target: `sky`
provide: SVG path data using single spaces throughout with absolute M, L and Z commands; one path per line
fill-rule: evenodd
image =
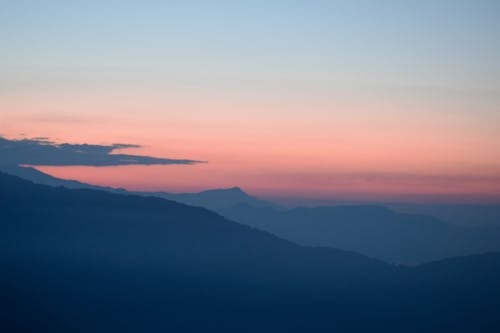
M 106 185 L 145 190 L 196 191 L 211 188 L 239 186 L 255 195 L 271 198 L 300 198 L 365 201 L 500 202 L 500 19 L 500 0 L 346 1 L 270 1 L 151 1 L 49 1 L 0 0 L 0 136 L 12 139 L 43 137 L 61 143 L 106 145 L 121 144 L 138 145 L 119 152 L 163 158 L 196 160 L 207 163 L 143 166 L 42 166 L 38 168 L 57 176 Z

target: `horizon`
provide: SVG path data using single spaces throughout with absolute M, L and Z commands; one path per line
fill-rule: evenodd
M 140 160 L 137 164 L 117 160 L 95 165 L 75 161 L 47 166 L 31 164 L 55 177 L 132 190 L 190 192 L 237 186 L 258 197 L 292 201 L 447 203 L 500 203 L 500 46 L 497 41 L 500 34 L 500 3 L 491 0 L 463 1 L 441 0 L 402 4 L 396 1 L 369 2 L 313 1 L 234 3 L 220 0 L 209 4 L 199 1 L 159 3 L 109 2 L 88 1 L 69 5 L 61 1 L 22 1 L 5 4 L 0 15 L 0 35 L 4 42 L 0 60 L 0 136 L 11 141 L 42 138 L 61 144 L 88 144 L 111 150 L 111 154 L 128 154 L 155 161 Z
M 189 194 L 216 191 L 223 191 L 238 190 L 248 196 L 263 200 L 286 207 L 298 207 L 302 206 L 311 207 L 317 207 L 327 205 L 384 205 L 388 206 L 393 205 L 406 205 L 404 204 L 416 205 L 498 205 L 500 202 L 493 198 L 488 201 L 482 200 L 471 200 L 470 197 L 465 198 L 459 197 L 454 200 L 450 200 L 448 196 L 446 197 L 424 195 L 417 197 L 403 197 L 399 196 L 389 197 L 385 197 L 377 196 L 373 198 L 361 198 L 358 196 L 351 198 L 343 196 L 328 196 L 324 197 L 300 196 L 292 194 L 286 195 L 278 193 L 274 195 L 254 193 L 237 184 L 219 187 L 208 187 L 204 188 L 196 187 L 187 192 L 183 186 L 180 190 L 165 189 L 164 187 L 154 188 L 133 188 L 121 186 L 121 183 L 114 184 L 104 180 L 101 182 L 92 182 L 92 179 L 86 180 L 81 177 L 60 176 L 57 171 L 51 173 L 51 170 L 63 168 L 66 170 L 78 170 L 82 166 L 70 167 L 55 167 L 39 165 L 20 164 L 16 166 L 27 168 L 31 168 L 45 174 L 62 180 L 77 181 L 90 185 L 107 187 L 117 189 L 122 189 L 127 191 L 152 192 L 161 192 L 175 194 Z M 85 169 L 100 169 L 105 168 L 114 172 L 117 166 L 100 166 L 98 167 L 82 167 Z M 14 164 L 4 164 L 3 166 L 14 166 Z M 121 168 L 130 168 L 130 166 L 121 166 Z M 0 164 L 0 171 L 2 170 L 2 164 Z
M 335 188 L 328 186 L 326 192 L 306 192 L 299 190 L 292 191 L 288 188 L 283 189 L 254 187 L 251 183 L 246 186 L 236 182 L 232 183 L 226 180 L 217 182 L 206 182 L 204 177 L 190 183 L 183 176 L 192 176 L 192 173 L 185 172 L 185 168 L 189 168 L 210 163 L 206 161 L 195 161 L 194 165 L 176 164 L 159 165 L 151 164 L 109 165 L 56 165 L 50 165 L 23 163 L 17 165 L 30 167 L 54 177 L 66 180 L 75 180 L 93 185 L 120 188 L 130 191 L 140 191 L 151 192 L 160 191 L 174 193 L 190 193 L 211 190 L 237 188 L 243 189 L 246 194 L 287 206 L 294 206 L 298 205 L 313 206 L 328 204 L 437 204 L 478 204 L 491 205 L 500 204 L 500 192 L 496 191 L 500 177 L 468 177 L 448 175 L 419 175 L 374 173 L 365 175 L 348 174 L 342 174 L 337 177 L 340 182 L 345 182 L 345 178 L 361 176 L 362 180 L 358 184 L 368 183 L 381 182 L 390 189 L 390 181 L 397 188 L 408 185 L 408 181 L 413 180 L 415 187 L 414 192 L 388 191 L 384 192 L 372 187 L 365 187 L 365 191 L 359 191 L 352 180 L 342 189 L 335 192 Z M 486 183 L 493 189 L 490 193 L 467 191 L 447 192 L 447 187 L 455 180 L 460 178 L 476 188 Z M 162 181 L 167 180 L 167 184 L 153 185 L 154 181 L 147 185 L 143 185 L 141 176 L 146 174 L 152 178 L 157 177 Z M 440 191 L 432 192 L 417 192 L 415 188 L 426 188 L 431 182 L 441 183 Z M 48 140 L 47 136 L 35 139 L 23 137 L 11 140 L 2 137 L 8 141 L 13 142 Z M 163 175 L 174 169 L 178 173 L 174 176 L 175 182 L 169 181 L 171 177 Z M 117 151 L 130 150 L 140 153 L 142 147 L 120 148 Z M 163 159 L 160 157 L 153 157 L 141 155 L 130 155 L 142 157 Z M 291 182 L 286 182 L 284 186 L 289 186 Z M 108 156 L 114 156 L 111 152 Z

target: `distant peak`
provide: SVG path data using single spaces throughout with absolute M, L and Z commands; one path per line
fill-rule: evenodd
M 225 188 L 221 188 L 208 190 L 201 192 L 199 192 L 199 194 L 203 193 L 208 194 L 213 194 L 237 196 L 243 197 L 243 196 L 247 197 L 248 195 L 247 193 L 243 191 L 240 187 L 235 186 L 233 187 Z
M 234 186 L 229 188 L 221 189 L 221 191 L 232 195 L 244 196 L 248 196 L 248 194 L 243 190 L 239 187 L 238 186 Z

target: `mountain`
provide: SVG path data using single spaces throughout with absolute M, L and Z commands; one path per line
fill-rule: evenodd
M 230 221 L 211 211 L 158 198 L 82 189 L 78 190 L 40 185 L 0 172 L 0 291 L 6 291 L 10 297 L 0 297 L 0 330 L 34 332 L 45 331 L 58 332 L 156 332 L 163 331 L 186 332 L 204 331 L 211 332 L 365 332 L 369 330 L 389 332 L 476 332 L 497 332 L 500 327 L 496 316 L 500 307 L 500 253 L 454 259 L 415 267 L 394 266 L 350 252 L 333 249 L 303 247 L 258 230 Z M 37 329 L 27 326 L 33 312 L 37 312 Z
M 234 188 L 208 190 L 195 193 L 178 193 L 156 192 L 144 192 L 140 194 L 148 194 L 175 201 L 195 206 L 199 206 L 214 210 L 218 210 L 227 208 L 241 204 L 245 204 L 257 207 L 261 207 L 276 206 L 269 202 L 250 196 L 238 187 L 232 187 Z
M 300 257 L 304 252 L 304 248 L 267 233 L 230 221 L 215 213 L 204 208 L 194 207 L 155 197 L 117 194 L 105 191 L 87 190 L 75 190 L 35 184 L 20 178 L 0 173 L 0 180 L 2 187 L 0 193 L 0 208 L 3 219 L 2 230 L 4 244 L 16 249 L 26 246 L 36 246 L 34 242 L 26 243 L 26 237 L 31 240 L 36 239 L 44 249 L 51 249 L 56 246 L 63 246 L 69 250 L 88 245 L 89 238 L 94 249 L 100 249 L 100 255 L 107 253 L 123 256 L 123 260 L 142 255 L 147 256 L 148 261 L 172 254 L 168 250 L 173 248 L 177 251 L 183 249 L 183 265 L 190 260 L 198 261 L 200 256 L 215 255 L 207 258 L 219 262 L 220 267 L 229 270 L 248 268 L 258 259 L 265 263 L 269 253 L 284 254 Z M 386 268 L 382 262 L 349 252 L 332 249 L 318 249 L 308 248 L 312 255 L 329 259 L 339 259 L 338 265 L 348 258 L 350 267 L 341 271 L 356 271 L 357 262 L 363 270 L 372 265 L 377 268 Z M 137 246 L 135 253 L 119 252 L 109 246 L 111 240 L 127 244 L 127 249 Z M 325 274 L 330 270 L 329 265 L 313 267 L 320 270 Z M 241 250 L 236 261 L 234 246 Z M 339 277 L 339 271 L 331 271 L 332 276 Z M 244 262 L 245 257 L 251 256 L 250 262 Z M 258 266 L 251 270 L 257 274 Z M 178 260 L 177 253 L 172 259 Z M 258 248 L 254 248 L 254 244 L 259 244 Z
M 313 246 L 328 246 L 357 252 L 389 262 L 409 264 L 416 264 L 444 258 L 500 250 L 500 227 L 463 227 L 444 222 L 432 216 L 416 214 L 398 213 L 384 206 L 370 205 L 354 205 L 315 207 L 311 208 L 299 207 L 287 210 L 281 210 L 270 207 L 256 207 L 242 204 L 218 211 L 222 215 L 235 221 L 253 226 L 299 244 Z
M 500 227 L 493 224 L 464 227 L 455 225 L 429 215 L 410 213 L 401 213 L 378 205 L 355 205 L 284 209 L 273 204 L 250 196 L 239 188 L 212 190 L 195 193 L 185 193 L 181 194 L 161 192 L 128 192 L 122 189 L 95 186 L 70 180 L 62 180 L 43 173 L 33 168 L 13 166 L 9 167 L 3 166 L 0 170 L 37 183 L 70 188 L 99 189 L 117 193 L 159 197 L 195 206 L 204 207 L 215 211 L 231 220 L 270 232 L 283 238 L 303 245 L 332 247 L 353 251 L 390 262 L 406 264 L 416 264 L 448 257 L 465 255 L 500 250 Z M 476 212 L 479 219 L 495 216 L 491 210 L 467 210 L 470 219 Z M 451 211 L 445 206 L 443 212 Z
M 101 306 L 127 313 L 139 303 L 143 308 L 139 317 L 132 317 L 136 326 L 143 321 L 143 315 L 149 314 L 149 308 L 159 301 L 153 322 L 175 321 L 177 307 L 186 303 L 208 304 L 197 311 L 210 312 L 229 303 L 240 302 L 239 312 L 249 304 L 268 306 L 268 298 L 293 291 L 297 295 L 313 293 L 320 295 L 321 286 L 337 289 L 356 280 L 361 288 L 365 274 L 382 278 L 390 272 L 391 267 L 379 261 L 341 250 L 304 248 L 266 233 L 229 221 L 203 208 L 192 207 L 158 198 L 116 194 L 104 191 L 67 189 L 34 184 L 16 177 L 0 174 L 0 222 L 2 271 L 7 287 L 28 298 L 30 304 L 89 330 L 95 321 L 102 322 L 101 330 L 109 326 L 124 330 L 119 321 L 127 319 L 113 317 L 99 318 Z M 185 318 L 190 313 L 184 308 L 182 314 Z M 92 313 L 94 307 L 100 308 L 99 313 Z M 128 299 L 125 305 L 121 304 L 122 298 Z M 251 300 L 255 291 L 257 300 Z M 80 319 L 84 312 L 87 319 Z M 211 316 L 205 320 L 211 322 Z
M 204 207 L 208 209 L 215 210 L 223 209 L 240 204 L 248 204 L 257 207 L 275 206 L 273 203 L 258 199 L 249 195 L 237 186 L 232 188 L 208 190 L 196 193 L 180 193 L 158 192 L 146 192 L 142 191 L 128 192 L 139 195 L 150 196 L 155 196 L 195 206 Z M 73 180 L 67 180 L 61 179 L 51 176 L 31 167 L 11 165 L 0 165 L 0 171 L 40 184 L 65 187 L 71 189 L 89 189 L 104 190 L 119 193 L 125 193 L 128 191 L 121 189 L 92 185 Z

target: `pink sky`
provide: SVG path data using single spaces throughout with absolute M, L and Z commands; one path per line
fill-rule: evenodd
M 496 122 L 488 122 L 462 110 L 463 106 L 436 104 L 412 106 L 402 101 L 369 100 L 362 103 L 349 98 L 338 99 L 290 98 L 286 100 L 261 96 L 256 100 L 243 96 L 231 96 L 226 99 L 203 95 L 147 96 L 101 96 L 96 94 L 89 98 L 78 96 L 31 96 L 27 99 L 15 94 L 1 100 L 2 112 L 2 136 L 21 138 L 20 128 L 26 137 L 48 137 L 58 142 L 108 144 L 113 143 L 133 143 L 143 145 L 141 149 L 127 149 L 127 153 L 173 158 L 184 158 L 207 161 L 197 165 L 114 167 L 40 167 L 41 170 L 62 178 L 76 179 L 95 184 L 144 190 L 197 191 L 212 188 L 240 186 L 252 194 L 267 197 L 292 197 L 346 200 L 500 202 L 500 140 Z

